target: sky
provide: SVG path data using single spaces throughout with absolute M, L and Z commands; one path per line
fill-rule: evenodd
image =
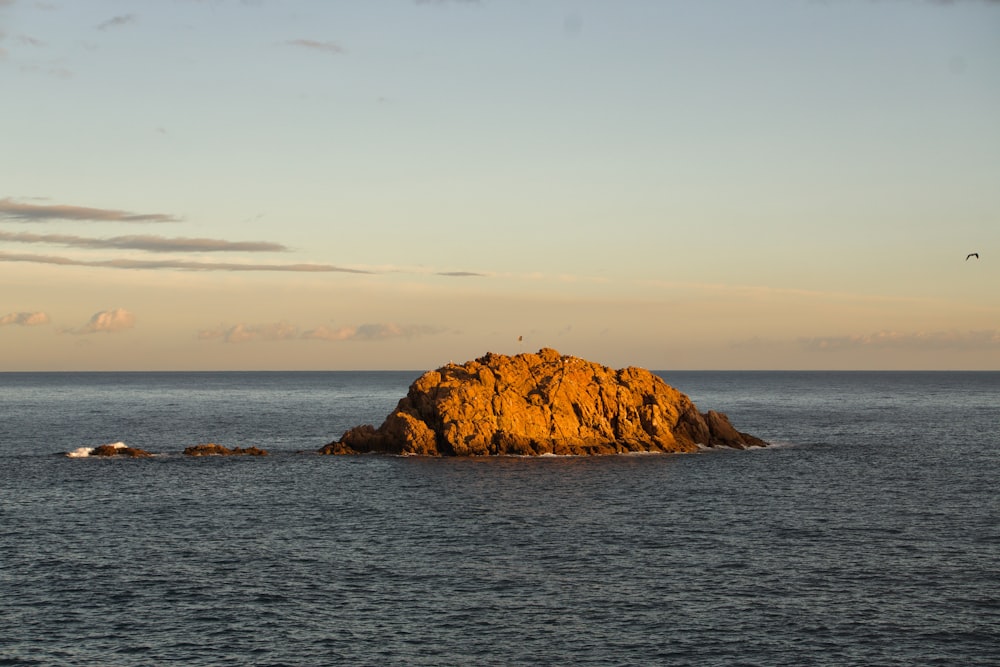
M 547 347 L 615 367 L 657 369 L 1000 370 L 1000 3 L 996 0 L 545 0 L 0 0 L 0 371 L 428 369 L 493 353 L 515 354 Z

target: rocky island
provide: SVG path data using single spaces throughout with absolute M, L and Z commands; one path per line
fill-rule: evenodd
M 736 430 L 723 412 L 700 413 L 689 398 L 647 370 L 632 367 L 616 370 L 544 347 L 536 354 L 503 355 L 491 353 L 463 364 L 450 364 L 420 376 L 378 429 L 368 424 L 349 429 L 342 437 L 319 450 L 322 454 L 375 453 L 430 456 L 563 455 L 601 455 L 646 452 L 679 453 L 698 451 L 702 447 L 743 448 L 768 445 L 763 440 Z
M 151 453 L 142 449 L 127 446 L 122 443 L 114 443 L 102 445 L 95 447 L 89 452 L 89 456 L 94 457 L 113 457 L 136 458 L 143 458 L 152 457 Z

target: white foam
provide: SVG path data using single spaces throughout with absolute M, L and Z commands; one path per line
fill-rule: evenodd
M 769 443 L 766 447 L 752 447 L 749 449 L 757 449 L 761 450 L 770 449 L 778 449 L 796 447 L 800 444 L 799 443 L 788 441 L 774 441 Z
M 80 447 L 70 452 L 66 452 L 66 456 L 72 458 L 80 458 L 89 457 L 96 447 Z M 120 442 L 110 443 L 106 446 L 110 446 L 116 449 L 126 448 L 127 446 L 124 442 Z

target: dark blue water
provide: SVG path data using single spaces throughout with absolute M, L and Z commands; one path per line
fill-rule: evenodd
M 700 407 L 727 412 L 736 427 L 780 444 L 770 449 L 671 456 L 465 460 L 317 456 L 295 452 L 314 450 L 357 423 L 382 421 L 418 373 L 0 374 L 0 664 L 75 665 L 457 665 L 806 665 L 1000 665 L 1000 373 L 680 373 L 663 374 Z M 69 459 L 52 454 L 119 440 L 164 455 L 144 460 Z M 185 458 L 183 447 L 206 442 L 271 449 L 267 458 Z

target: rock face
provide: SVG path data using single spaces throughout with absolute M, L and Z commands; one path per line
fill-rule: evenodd
M 544 455 L 593 455 L 635 452 L 695 452 L 701 446 L 742 448 L 767 445 L 764 441 L 734 429 L 724 414 L 712 411 L 702 415 L 688 397 L 648 371 L 637 368 L 615 370 L 546 348 L 535 354 L 521 354 L 512 357 L 492 353 L 461 365 L 452 364 L 424 374 L 411 385 L 407 394 L 377 430 L 371 425 L 357 426 L 319 451 L 324 454 L 378 453 L 433 456 Z
M 240 448 L 241 447 L 229 448 L 213 443 L 208 443 L 187 447 L 183 452 L 184 455 L 191 456 L 263 456 L 269 455 L 267 451 L 256 447 Z

